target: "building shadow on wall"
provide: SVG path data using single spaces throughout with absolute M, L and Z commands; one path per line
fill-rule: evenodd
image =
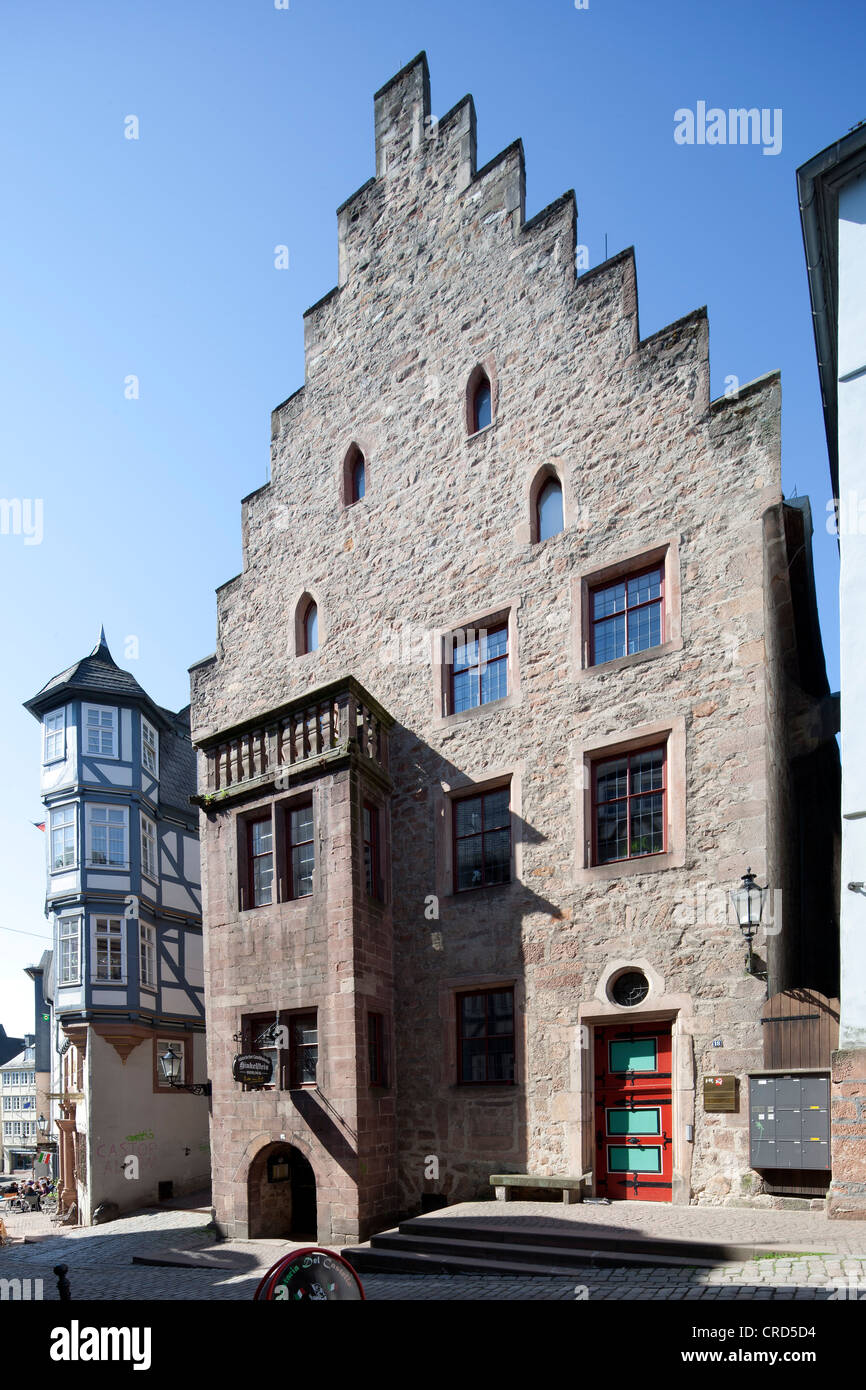
M 543 919 L 548 932 L 571 915 L 520 877 L 525 849 L 543 845 L 547 839 L 517 807 L 516 776 L 510 793 L 511 881 L 456 890 L 454 801 L 509 784 L 507 778 L 491 779 L 474 763 L 447 759 L 398 723 L 391 732 L 393 907 L 394 928 L 398 1173 L 402 1215 L 427 1211 L 490 1193 L 490 1174 L 527 1171 L 528 1088 L 532 1075 L 527 1027 L 525 922 L 530 916 Z M 472 1081 L 463 1074 L 457 1008 L 460 994 L 494 990 L 498 982 L 513 991 L 515 1055 L 514 1084 Z M 556 963 L 556 989 L 568 984 L 568 962 Z M 574 1025 L 580 996 L 579 977 L 574 969 Z M 568 1085 L 569 1058 L 559 1059 L 563 1087 Z M 532 945 L 532 964 L 544 968 L 540 947 Z

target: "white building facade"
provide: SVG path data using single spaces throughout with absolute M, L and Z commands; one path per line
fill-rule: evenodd
M 830 1215 L 866 1218 L 866 717 L 866 661 L 863 654 L 863 634 L 866 629 L 866 127 L 864 123 L 798 169 L 798 187 L 833 490 L 828 509 L 828 526 L 837 529 L 840 553 L 840 626 L 842 776 L 841 967 L 840 1049 L 833 1056 L 831 1095 L 831 1138 L 833 1181 L 830 1196 Z
M 175 713 L 155 704 L 132 676 L 114 663 L 103 633 L 92 653 L 51 680 L 26 706 L 42 725 L 42 795 L 47 815 L 47 913 L 53 922 L 54 950 L 44 994 L 51 1004 L 54 1053 L 52 1095 L 61 1202 L 83 1224 L 207 1186 L 209 1179 L 208 1104 L 189 1088 L 205 1075 L 204 990 L 197 813 L 188 803 L 196 784 L 187 710 Z M 159 1059 L 170 1051 L 179 1061 L 179 1086 L 166 1081 Z
M 2 1166 L 4 1173 L 9 1174 L 22 1169 L 31 1169 L 35 1160 L 37 1144 L 37 1096 L 35 1046 L 32 1038 L 28 1038 L 23 1051 L 0 1067 L 0 1104 L 2 1108 Z

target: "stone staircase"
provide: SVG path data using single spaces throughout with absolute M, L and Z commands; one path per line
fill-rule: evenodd
M 425 1217 L 408 1218 L 397 1227 L 375 1235 L 367 1244 L 344 1248 L 341 1253 L 361 1273 L 440 1274 L 481 1273 L 566 1276 L 590 1267 L 661 1266 L 707 1268 L 727 1262 L 740 1262 L 762 1254 L 784 1254 L 781 1248 L 675 1239 L 651 1238 L 618 1230 L 615 1236 L 571 1220 L 567 1230 L 551 1228 L 543 1223 L 514 1225 L 504 1220 Z

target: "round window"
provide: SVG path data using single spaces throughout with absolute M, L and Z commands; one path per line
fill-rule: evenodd
M 631 1007 L 640 1003 L 647 997 L 649 990 L 649 984 L 645 976 L 640 971 L 628 971 L 617 977 L 612 986 L 610 992 L 612 1000 L 619 1005 L 626 1007 Z

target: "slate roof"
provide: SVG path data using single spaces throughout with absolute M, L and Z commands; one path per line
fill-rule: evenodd
M 171 722 L 171 729 L 161 735 L 160 755 L 159 804 L 180 810 L 191 825 L 197 828 L 198 814 L 190 805 L 189 798 L 196 790 L 197 780 L 196 755 L 190 740 L 190 710 L 188 705 L 176 715 L 163 709 L 164 714 Z
M 24 704 L 38 720 L 44 712 L 61 694 L 106 695 L 134 700 L 147 706 L 164 721 L 166 715 L 151 699 L 131 674 L 117 666 L 112 657 L 102 628 L 98 643 L 90 654 L 55 676 L 33 697 Z
M 2 1064 L 2 1068 L 25 1068 L 33 1065 L 35 1058 L 35 1046 L 25 1046 L 24 1050 Z
M 0 1024 L 0 1066 L 4 1065 L 8 1060 L 19 1052 L 24 1045 L 24 1039 L 19 1037 L 10 1037 L 6 1035 L 4 1026 Z
M 189 798 L 196 790 L 196 756 L 190 741 L 190 705 L 176 713 L 155 703 L 130 673 L 117 666 L 109 650 L 103 627 L 98 643 L 91 653 L 52 678 L 25 706 L 37 719 L 64 699 L 78 696 L 130 701 L 143 708 L 160 733 L 159 776 L 159 804 L 180 811 L 192 827 L 197 825 L 198 813 L 190 805 Z

